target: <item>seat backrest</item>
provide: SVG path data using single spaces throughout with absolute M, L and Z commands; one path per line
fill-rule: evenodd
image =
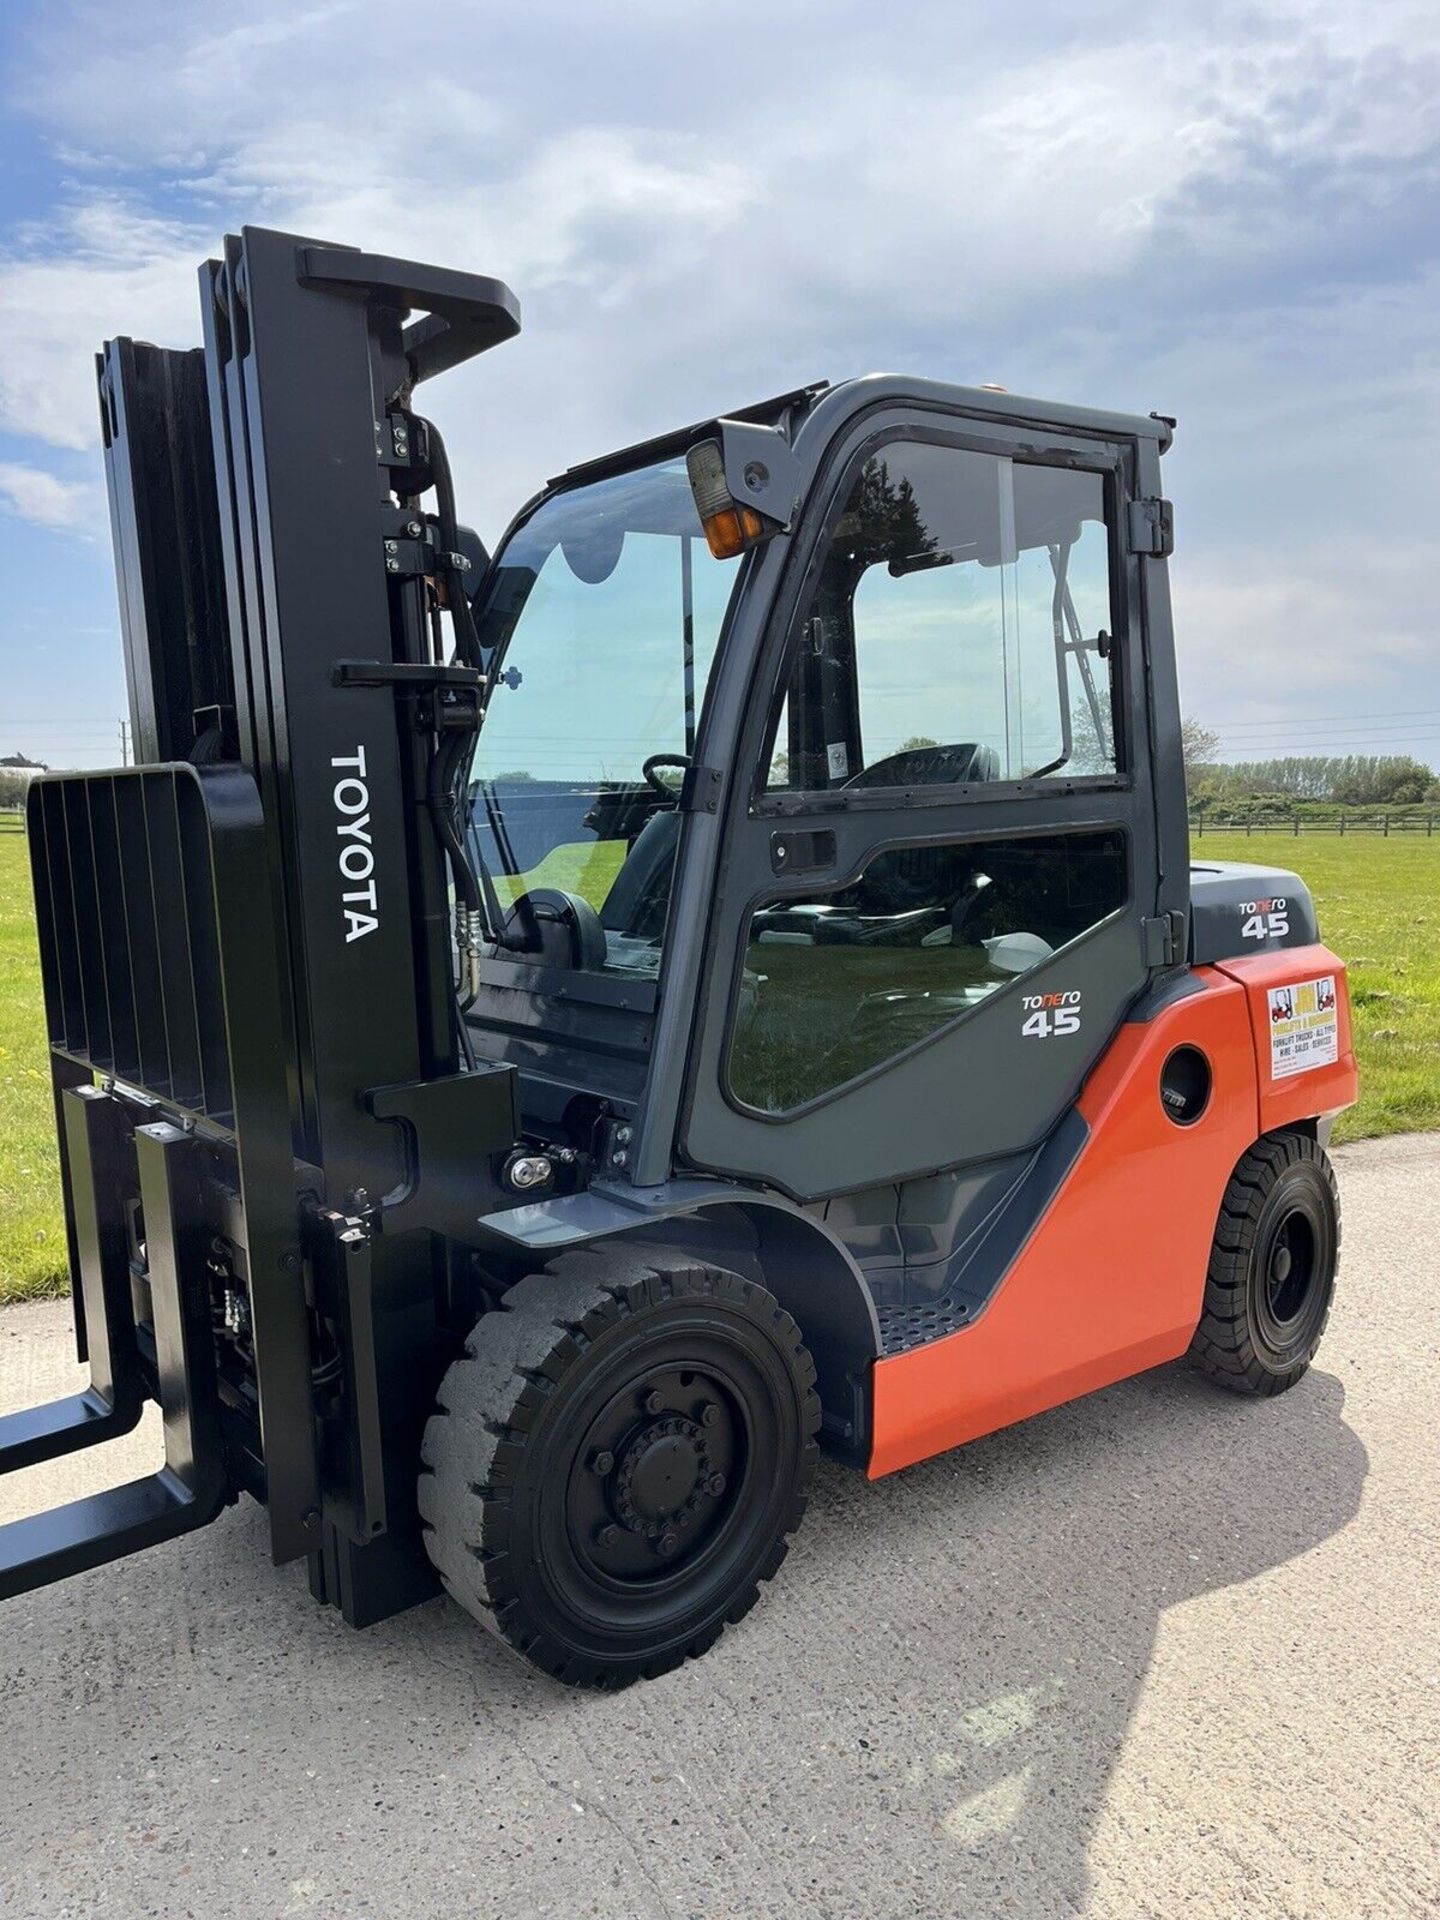
M 653 814 L 635 838 L 601 908 L 600 919 L 604 929 L 637 937 L 661 937 L 680 830 L 680 812 L 673 808 Z
M 863 769 L 844 784 L 851 788 L 906 787 L 934 784 L 961 784 L 999 779 L 999 757 L 994 748 L 972 742 L 907 748 L 883 757 Z

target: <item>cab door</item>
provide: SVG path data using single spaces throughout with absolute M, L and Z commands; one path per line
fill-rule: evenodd
M 852 428 L 800 538 L 764 644 L 734 762 L 750 776 L 733 782 L 680 1144 L 689 1165 L 773 1184 L 803 1202 L 903 1181 L 1037 1146 L 1065 1112 L 1150 972 L 1146 924 L 1156 912 L 1155 818 L 1149 788 L 1137 574 L 1118 537 L 1133 488 L 1131 447 L 1113 441 L 916 409 L 888 408 Z

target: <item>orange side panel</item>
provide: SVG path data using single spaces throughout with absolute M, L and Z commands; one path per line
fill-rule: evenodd
M 975 1323 L 926 1346 L 876 1362 L 873 1372 L 873 1441 L 869 1474 L 878 1477 L 1184 1353 L 1199 1317 L 1206 1269 L 1222 1193 L 1234 1165 L 1257 1134 L 1256 1054 L 1247 1004 L 1248 988 L 1213 968 L 1198 968 L 1194 977 L 1203 987 L 1145 1023 L 1123 1026 L 1093 1073 L 1078 1104 L 1091 1134 L 1071 1173 L 995 1296 Z M 1181 1043 L 1201 1048 L 1211 1063 L 1214 1086 L 1205 1114 L 1189 1128 L 1175 1125 L 1163 1110 L 1157 1085 L 1165 1059 Z
M 1347 976 L 1344 965 L 1325 945 L 1318 944 L 1218 962 L 1218 970 L 1239 983 L 1246 993 L 1258 1067 L 1257 1131 L 1262 1133 L 1350 1106 L 1357 1097 L 1358 1079 L 1353 1046 Z M 1292 1033 L 1309 1025 L 1318 1027 L 1319 1048 L 1309 1054 L 1295 1054 Z M 1333 1020 L 1335 1061 L 1323 1061 L 1329 1050 Z M 1327 982 L 1334 986 L 1334 1006 L 1326 1008 Z M 1321 1059 L 1322 1065 L 1306 1065 L 1306 1058 Z

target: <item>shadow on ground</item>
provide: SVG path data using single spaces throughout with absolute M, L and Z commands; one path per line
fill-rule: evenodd
M 199 1537 L 12 1604 L 0 1618 L 0 1788 L 9 1837 L 0 1885 L 18 1914 L 89 1913 L 104 1889 L 108 1913 L 462 1915 L 1064 1915 L 1085 1910 L 1088 1848 L 1167 1608 L 1242 1583 L 1318 1546 L 1354 1516 L 1368 1465 L 1336 1379 L 1318 1370 L 1278 1402 L 1241 1402 L 1174 1367 L 1153 1373 L 875 1485 L 828 1464 L 788 1564 L 760 1607 L 701 1664 L 614 1698 L 571 1695 L 531 1676 L 444 1600 L 359 1635 L 310 1606 L 299 1570 L 268 1568 L 259 1514 L 244 1508 Z

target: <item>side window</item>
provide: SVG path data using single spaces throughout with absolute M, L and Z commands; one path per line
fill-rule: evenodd
M 729 1058 L 729 1088 L 741 1103 L 769 1114 L 783 1113 L 836 1089 L 946 1026 L 1125 905 L 1129 883 L 1124 835 L 1110 830 L 891 849 L 876 855 L 855 882 L 839 890 L 762 905 L 752 914 Z M 1075 1018 L 1068 1009 L 1047 1018 Z
M 767 778 L 769 789 L 829 789 L 1076 777 L 1116 772 L 1111 651 L 1110 563 L 1103 478 L 1098 472 L 1023 462 L 995 454 L 922 442 L 896 441 L 871 454 L 859 472 L 826 549 L 812 598 L 803 610 Z

